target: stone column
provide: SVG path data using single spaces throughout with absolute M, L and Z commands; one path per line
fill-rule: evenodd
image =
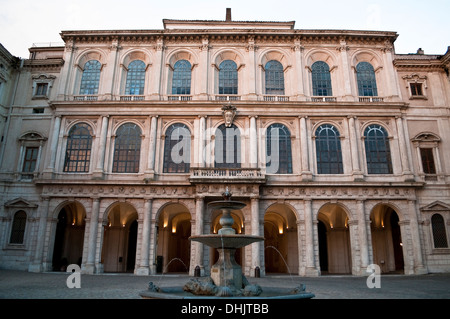
M 305 229 L 305 255 L 306 265 L 305 276 L 317 276 L 318 272 L 315 265 L 314 248 L 314 231 L 312 204 L 312 200 L 306 199 L 304 202 L 304 207 Z
M 97 241 L 98 227 L 99 212 L 100 200 L 99 198 L 94 198 L 93 201 L 91 216 L 89 222 L 88 255 L 86 264 L 85 269 L 85 273 L 90 274 L 95 274 L 95 261 Z
M 259 213 L 259 197 L 251 197 L 251 223 L 252 235 L 256 236 L 260 236 Z M 260 252 L 260 248 L 261 242 L 256 242 L 251 244 L 251 248 L 252 254 L 250 269 L 250 276 L 255 276 L 255 267 L 261 267 Z
M 39 208 L 39 223 L 37 235 L 37 241 L 33 259 L 33 261 L 29 268 L 29 272 L 40 272 L 44 271 L 43 266 L 43 254 L 45 238 L 45 235 L 47 227 L 47 222 L 49 207 L 49 197 L 42 197 L 42 204 Z
M 156 143 L 157 125 L 157 117 L 159 116 L 153 116 L 151 117 L 150 138 L 150 144 L 148 154 L 148 170 L 152 173 L 154 172 L 155 164 Z
M 304 100 L 305 96 L 304 84 L 303 73 L 304 67 L 302 54 L 304 50 L 305 49 L 301 46 L 300 37 L 296 37 L 294 40 L 294 46 L 293 48 L 295 55 L 294 63 L 296 72 L 295 76 L 296 80 L 295 85 L 297 85 L 293 88 L 292 88 L 294 97 L 295 96 L 297 96 L 297 100 Z
M 344 79 L 343 88 L 343 99 L 346 101 L 354 101 L 355 99 L 352 93 L 351 85 L 350 70 L 348 60 L 348 56 L 347 52 L 349 48 L 345 40 L 341 38 L 340 45 L 337 49 L 341 53 L 341 57 L 342 69 Z
M 204 197 L 198 195 L 195 199 L 195 209 L 196 213 L 195 220 L 195 235 L 203 235 L 204 219 Z M 204 258 L 204 245 L 199 242 L 190 242 L 194 249 L 191 249 L 191 252 L 195 254 L 193 266 L 192 264 L 190 273 L 193 274 L 196 266 L 200 266 L 200 270 L 202 277 L 205 273 L 204 264 L 203 262 Z
M 301 163 L 302 167 L 301 171 L 303 179 L 304 180 L 311 180 L 312 178 L 312 174 L 309 165 L 309 158 L 308 147 L 307 136 L 308 136 L 306 124 L 306 117 L 302 116 L 301 118 L 300 116 L 300 129 L 301 151 Z
M 365 204 L 364 200 L 358 200 L 357 202 L 358 230 L 359 240 L 360 244 L 361 264 L 361 274 L 364 274 L 369 264 L 369 253 L 368 244 L 367 223 L 365 211 Z
M 414 263 L 413 268 L 414 266 L 414 274 L 426 274 L 427 270 L 424 265 L 423 261 L 423 257 L 420 239 L 419 222 L 417 217 L 416 200 L 408 200 L 408 207 L 410 219 L 410 227 L 412 244 Z
M 257 168 L 258 166 L 258 154 L 257 135 L 256 120 L 256 116 L 251 116 L 250 119 L 250 129 L 249 133 L 250 141 L 250 167 L 253 168 Z
M 98 149 L 98 158 L 96 170 L 96 173 L 100 173 L 103 174 L 104 172 L 104 165 L 106 149 L 107 135 L 108 125 L 108 121 L 109 117 L 107 114 L 106 116 L 102 116 L 102 122 L 100 139 Z
M 155 58 L 153 61 L 153 68 L 154 72 L 153 81 L 151 84 L 150 99 L 155 100 L 159 100 L 160 98 L 160 87 L 162 80 L 162 64 L 164 45 L 163 39 L 162 37 L 158 37 L 155 48 L 156 54 L 155 53 Z
M 61 116 L 56 116 L 55 119 L 54 126 L 52 134 L 52 138 L 50 148 L 50 161 L 48 169 L 51 172 L 53 172 L 55 168 L 57 149 L 58 147 L 59 135 L 61 127 Z
M 208 100 L 208 87 L 209 77 L 208 66 L 210 65 L 209 60 L 209 40 L 207 36 L 203 36 L 202 39 L 202 45 L 200 48 L 200 62 L 201 60 L 199 67 L 199 75 L 201 79 L 200 84 L 200 88 L 198 98 L 201 100 Z
M 363 174 L 361 170 L 359 156 L 359 152 L 358 141 L 356 133 L 355 121 L 355 117 L 351 116 L 349 116 L 349 120 L 350 142 L 351 153 L 352 165 L 352 171 L 354 180 L 357 181 L 363 180 Z
M 142 228 L 141 251 L 140 266 L 137 270 L 137 275 L 150 275 L 149 264 L 149 253 L 150 237 L 151 221 L 152 199 L 146 199 L 144 206 L 144 215 Z
M 206 125 L 206 116 L 199 116 L 200 118 L 199 124 L 198 145 L 198 163 L 199 167 L 205 167 L 205 145 Z
M 245 83 L 249 86 L 247 87 L 248 93 L 248 99 L 251 100 L 255 100 L 257 99 L 256 92 L 256 82 L 255 77 L 256 79 L 255 57 L 255 52 L 256 50 L 255 45 L 254 36 L 249 36 L 248 47 L 247 45 L 248 59 L 248 70 L 246 67 L 246 73 L 248 77 L 248 79 Z M 246 87 L 244 84 L 244 89 Z M 239 67 L 238 65 L 238 69 L 239 71 Z M 244 83 L 244 81 L 240 82 Z
M 402 172 L 406 181 L 414 181 L 414 177 L 410 169 L 407 149 L 405 136 L 403 124 L 403 121 L 401 117 L 397 117 L 396 119 L 397 127 L 400 152 L 401 161 L 402 165 Z
M 112 100 L 114 95 L 114 89 L 116 77 L 116 70 L 118 65 L 118 59 L 120 48 L 118 39 L 113 39 L 110 48 L 110 52 L 107 58 L 105 74 L 102 78 L 110 79 L 110 81 L 101 81 L 100 85 L 99 92 L 104 94 L 104 99 Z M 102 68 L 106 65 L 103 65 L 102 67 Z

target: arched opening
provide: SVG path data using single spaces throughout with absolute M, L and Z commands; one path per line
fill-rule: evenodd
M 264 218 L 264 247 L 265 269 L 266 273 L 287 273 L 292 274 L 298 272 L 299 261 L 298 248 L 298 239 L 296 219 L 294 212 L 287 205 L 281 204 L 273 204 L 266 212 Z
M 234 222 L 232 226 L 236 233 L 237 234 L 241 234 L 245 233 L 244 226 L 244 218 L 243 214 L 241 210 L 235 210 L 230 213 L 233 218 Z M 217 234 L 222 227 L 220 223 L 220 219 L 222 216 L 221 210 L 214 210 L 211 215 L 211 233 Z M 235 252 L 235 260 L 237 264 L 244 268 L 244 266 L 241 261 L 245 260 L 243 255 L 245 250 L 239 247 Z M 219 257 L 219 253 L 217 249 L 210 248 L 210 266 L 214 265 L 218 261 Z
M 386 205 L 378 205 L 371 211 L 371 231 L 374 263 L 380 266 L 382 273 L 403 272 L 404 270 L 403 247 L 399 222 L 399 218 L 394 209 Z
M 326 260 L 320 260 L 320 264 L 326 266 L 329 274 L 350 274 L 352 267 L 351 258 L 350 235 L 348 225 L 348 216 L 345 210 L 340 206 L 336 204 L 327 204 L 321 208 L 318 214 L 318 221 L 322 223 L 326 230 L 325 232 L 323 228 L 321 228 L 319 236 L 322 235 L 322 246 L 319 242 L 319 256 L 326 256 Z M 323 243 L 326 237 L 326 244 Z
M 319 252 L 319 257 L 321 274 L 327 274 L 328 272 L 328 258 L 327 237 L 327 229 L 325 225 L 322 221 L 318 220 L 318 230 Z
M 58 219 L 56 229 L 52 260 L 52 271 L 66 271 L 66 267 L 71 264 L 77 264 L 81 267 L 85 226 L 85 211 L 81 204 L 74 202 L 63 206 L 58 215 Z
M 133 272 L 135 267 L 137 232 L 137 223 L 138 215 L 134 207 L 127 203 L 116 203 L 110 210 L 108 214 L 108 220 L 104 230 L 104 237 L 102 253 L 102 261 L 104 269 L 104 272 L 125 272 L 129 271 Z
M 189 271 L 190 261 L 190 252 L 191 250 L 189 238 L 191 235 L 191 215 L 188 209 L 183 204 L 167 204 L 162 210 L 159 216 L 158 226 L 157 263 L 157 273 L 163 273 L 178 272 L 185 273 Z

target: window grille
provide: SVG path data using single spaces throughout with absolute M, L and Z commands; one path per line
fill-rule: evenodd
M 434 244 L 435 249 L 436 248 L 448 248 L 447 236 L 446 234 L 445 223 L 443 218 L 442 215 L 438 214 L 434 214 L 431 219 Z
M 219 94 L 238 94 L 238 81 L 237 66 L 235 62 L 231 60 L 225 60 L 220 64 L 219 69 Z
M 420 148 L 420 152 L 421 156 L 423 171 L 426 174 L 436 174 L 435 161 L 434 163 L 433 149 L 431 148 Z
M 241 144 L 240 137 L 240 131 L 233 123 L 230 127 L 226 127 L 224 123 L 217 128 L 215 136 L 215 168 L 241 168 L 240 151 Z
M 180 60 L 175 63 L 174 68 L 172 80 L 172 94 L 178 95 L 179 94 L 184 94 L 189 95 L 191 87 L 191 65 L 189 61 L 185 60 Z
M 269 126 L 267 130 L 266 147 L 266 158 L 267 172 L 275 174 L 292 174 L 292 163 L 291 140 L 290 132 L 286 126 L 282 124 L 277 123 Z M 278 150 L 278 154 L 274 153 Z
M 356 66 L 357 80 L 358 86 L 359 96 L 378 96 L 376 80 L 374 68 L 370 63 L 366 62 L 361 62 Z
M 273 60 L 270 61 L 265 64 L 265 86 L 266 94 L 275 95 L 285 95 L 284 80 L 284 72 L 282 64 L 279 61 Z
M 311 67 L 311 71 L 313 91 L 313 96 L 332 96 L 332 89 L 330 71 L 328 64 L 322 61 L 316 61 Z
M 67 142 L 65 161 L 64 166 L 64 172 L 88 172 L 90 164 L 92 141 L 92 132 L 91 128 L 88 124 L 84 123 L 78 123 L 71 128 L 68 135 Z
M 80 95 L 87 95 L 98 94 L 99 83 L 100 77 L 101 63 L 96 60 L 90 60 L 85 63 L 80 86 Z
M 127 75 L 125 93 L 127 95 L 144 95 L 145 77 L 145 72 L 146 66 L 144 62 L 140 60 L 135 60 L 130 62 L 128 66 L 128 70 Z
M 367 167 L 369 174 L 392 174 L 392 170 L 391 155 L 388 135 L 386 130 L 382 126 L 378 125 L 371 125 L 366 128 L 364 136 L 365 136 L 365 144 Z
M 141 131 L 139 127 L 135 124 L 131 123 L 127 123 L 120 126 L 116 133 L 114 152 L 113 167 L 112 171 L 115 173 L 138 173 L 139 171 L 140 156 L 141 140 Z
M 164 156 L 163 173 L 188 173 L 190 168 L 190 151 L 191 135 L 189 130 L 185 124 L 177 123 L 170 126 L 166 131 L 164 143 Z
M 318 174 L 343 174 L 343 167 L 341 146 L 340 137 L 339 131 L 332 125 L 328 124 L 324 124 L 317 128 L 316 133 L 315 141 L 316 145 L 316 152 L 317 166 Z
M 23 211 L 19 211 L 15 213 L 13 220 L 10 239 L 10 243 L 13 244 L 23 244 L 24 237 L 26 224 L 27 216 L 25 212 Z

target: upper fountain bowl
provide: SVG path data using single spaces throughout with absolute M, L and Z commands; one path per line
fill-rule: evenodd
M 242 202 L 229 200 L 224 200 L 220 201 L 215 201 L 208 203 L 208 206 L 213 209 L 221 209 L 236 210 L 241 209 L 246 206 L 246 204 Z

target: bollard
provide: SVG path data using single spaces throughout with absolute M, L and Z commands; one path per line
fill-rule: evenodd
M 195 268 L 194 272 L 194 276 L 196 277 L 200 277 L 201 275 L 200 271 L 200 267 L 197 265 Z
M 256 278 L 260 278 L 260 268 L 257 266 L 255 269 L 255 276 Z

